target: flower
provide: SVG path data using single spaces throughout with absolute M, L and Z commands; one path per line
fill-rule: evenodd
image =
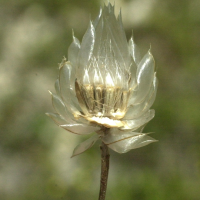
M 154 116 L 154 110 L 150 110 L 156 96 L 157 86 L 157 81 L 154 60 L 150 49 L 142 59 L 137 47 L 132 38 L 127 42 L 122 22 L 121 11 L 116 19 L 114 12 L 114 7 L 109 3 L 104 7 L 95 21 L 90 23 L 80 45 L 79 41 L 73 34 L 73 41 L 68 50 L 68 61 L 64 58 L 60 64 L 59 69 L 59 76 L 55 83 L 56 94 L 51 93 L 53 105 L 56 113 L 47 113 L 59 126 L 70 132 L 81 135 L 95 133 L 94 135 L 76 147 L 72 156 L 78 155 L 88 149 L 100 138 L 108 147 L 117 152 L 124 153 L 132 149 L 141 147 L 156 141 L 147 134 L 142 133 L 144 127 Z

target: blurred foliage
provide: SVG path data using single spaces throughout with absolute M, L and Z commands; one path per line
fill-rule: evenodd
M 58 70 L 58 64 L 63 56 L 67 56 L 67 49 L 72 40 L 72 27 L 76 36 L 81 39 L 88 25 L 89 19 L 94 19 L 98 13 L 99 7 L 103 5 L 101 1 L 61 0 L 56 1 L 48 0 L 39 1 L 35 0 L 0 0 L 0 84 L 1 88 L 0 101 L 0 200 L 46 200 L 67 199 L 71 200 L 98 199 L 100 171 L 100 160 L 99 143 L 85 153 L 72 159 L 70 157 L 74 147 L 86 138 L 73 135 L 57 127 L 44 113 L 52 109 L 50 97 L 47 92 L 48 89 L 53 90 L 53 84 L 56 78 Z M 148 49 L 150 43 L 156 62 L 159 87 L 156 101 L 153 107 L 156 111 L 156 116 L 145 128 L 145 132 L 154 132 L 153 137 L 157 138 L 159 142 L 121 155 L 111 152 L 111 162 L 107 196 L 107 200 L 116 199 L 131 200 L 135 199 L 146 200 L 198 200 L 200 195 L 199 187 L 200 183 L 200 127 L 199 123 L 200 119 L 199 111 L 200 87 L 199 59 L 200 45 L 200 0 L 141 0 L 115 0 L 116 7 L 121 7 L 128 39 L 133 31 L 135 40 L 144 52 Z M 129 18 L 134 14 L 134 10 L 138 10 L 138 16 Z

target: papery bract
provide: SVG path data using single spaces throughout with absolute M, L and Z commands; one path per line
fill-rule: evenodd
M 109 147 L 115 151 L 120 153 L 124 153 L 132 149 L 141 147 L 155 141 L 157 141 L 141 131 L 144 127 L 154 116 L 154 110 L 149 110 L 155 100 L 158 82 L 156 77 L 154 60 L 150 50 L 142 58 L 132 37 L 127 44 L 122 22 L 121 11 L 117 18 L 114 16 L 114 7 L 109 2 L 108 6 L 104 6 L 96 20 L 90 23 L 81 43 L 73 34 L 73 41 L 68 50 L 68 61 L 64 58 L 59 67 L 59 76 L 55 84 L 56 94 L 52 94 L 52 100 L 56 113 L 47 113 L 59 126 L 75 134 L 84 134 L 97 133 L 90 138 L 76 147 L 74 151 L 73 156 L 80 154 L 92 146 L 99 138 Z

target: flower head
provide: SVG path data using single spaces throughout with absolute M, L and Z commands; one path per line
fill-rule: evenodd
M 141 58 L 137 48 L 132 38 L 127 42 L 122 22 L 121 12 L 116 19 L 114 12 L 114 7 L 109 2 L 108 6 L 104 6 L 99 15 L 94 22 L 90 22 L 89 26 L 80 44 L 79 40 L 73 35 L 73 41 L 68 50 L 68 61 L 64 58 L 59 67 L 59 76 L 55 84 L 56 94 L 52 94 L 52 100 L 56 113 L 47 113 L 59 126 L 75 134 L 86 134 L 97 133 L 76 147 L 72 156 L 82 153 L 89 148 L 100 138 L 108 147 L 119 153 L 124 153 L 132 149 L 141 147 L 150 143 L 156 141 L 147 134 L 141 132 L 144 127 L 154 116 L 154 110 L 149 110 L 155 99 L 157 87 L 157 80 L 155 71 L 154 60 L 150 50 Z

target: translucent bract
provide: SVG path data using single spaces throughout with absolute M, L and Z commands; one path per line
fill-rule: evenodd
M 64 58 L 59 67 L 59 76 L 55 84 L 56 94 L 52 94 L 52 101 L 56 113 L 47 113 L 59 126 L 75 134 L 89 134 L 94 133 L 96 134 L 76 147 L 73 153 L 73 156 L 80 154 L 89 148 L 99 139 L 100 139 L 113 150 L 120 153 L 124 153 L 132 149 L 140 147 L 156 141 L 147 134 L 141 132 L 144 127 L 154 116 L 154 110 L 150 110 L 156 96 L 157 86 L 157 81 L 154 60 L 150 50 L 141 58 L 140 54 L 132 38 L 127 42 L 122 22 L 121 12 L 116 19 L 114 13 L 114 7 L 109 2 L 108 6 L 104 6 L 96 20 L 90 24 L 81 42 L 73 35 L 73 41 L 68 50 L 68 61 Z

